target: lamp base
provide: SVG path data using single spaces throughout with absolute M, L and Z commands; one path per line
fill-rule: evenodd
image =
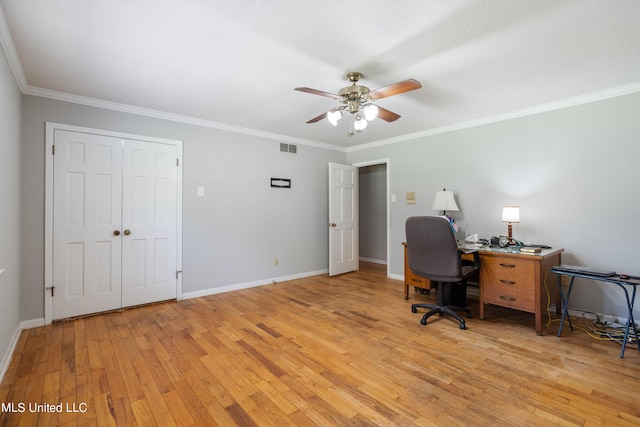
M 513 239 L 512 234 L 512 224 L 510 223 L 508 223 L 508 233 L 507 246 L 517 245 L 517 242 Z

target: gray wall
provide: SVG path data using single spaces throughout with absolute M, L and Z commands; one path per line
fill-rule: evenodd
M 530 243 L 544 243 L 564 248 L 563 263 L 587 265 L 640 275 L 640 168 L 637 164 L 640 160 L 640 94 L 636 93 L 591 103 L 390 145 L 348 152 L 348 163 L 364 162 L 381 158 L 389 158 L 391 194 L 397 195 L 397 203 L 391 205 L 390 275 L 401 277 L 403 273 L 403 254 L 401 242 L 405 240 L 404 221 L 411 215 L 435 215 L 430 209 L 436 191 L 443 188 L 454 191 L 461 211 L 452 213 L 460 227 L 459 238 L 476 233 L 482 238 L 506 233 L 506 225 L 500 221 L 503 205 L 519 205 L 521 222 L 513 225 L 515 238 Z M 617 287 L 588 282 L 575 285 L 570 306 L 583 310 L 627 316 L 623 294 Z M 404 193 L 415 190 L 418 202 L 414 205 L 404 205 Z M 640 318 L 640 308 L 636 308 L 635 319 Z M 555 287 L 555 277 L 549 283 Z
M 21 96 L 12 73 L 2 49 L 0 49 L 0 270 L 5 270 L 0 276 L 0 377 L 3 369 L 8 361 L 8 350 L 19 329 L 20 314 L 19 310 L 20 304 L 20 198 L 20 110 Z
M 359 229 L 360 259 L 386 264 L 387 258 L 387 164 L 359 167 Z
M 345 162 L 346 153 L 307 146 L 298 145 L 298 154 L 280 152 L 279 141 L 165 120 L 151 118 L 31 96 L 24 96 L 22 112 L 23 133 L 22 218 L 22 290 L 21 319 L 39 319 L 44 317 L 43 291 L 44 263 L 44 197 L 45 125 L 47 121 L 140 135 L 182 140 L 184 145 L 183 192 L 183 292 L 187 294 L 251 283 L 267 279 L 293 276 L 328 269 L 328 206 L 327 186 L 328 162 Z M 292 178 L 292 189 L 275 189 L 270 187 L 270 177 Z M 197 197 L 197 187 L 204 187 L 204 197 Z

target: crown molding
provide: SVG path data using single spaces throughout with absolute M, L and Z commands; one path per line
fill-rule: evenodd
M 8 27 L 2 7 L 0 5 L 0 43 L 7 59 L 10 68 L 21 92 L 24 93 L 24 92 L 28 86 L 23 69 Z
M 535 106 L 509 112 L 422 131 L 349 147 L 335 145 L 242 127 L 160 111 L 56 91 L 30 86 L 24 82 L 21 89 L 23 94 L 47 98 L 94 107 L 199 126 L 259 137 L 284 142 L 343 152 L 355 152 L 456 131 L 556 110 L 640 92 L 640 82 L 630 84 Z
M 290 143 L 297 144 L 344 152 L 344 147 L 273 133 L 237 126 L 181 115 L 145 108 L 87 97 L 27 85 L 22 94 L 52 99 L 77 104 L 154 118 L 220 130 L 243 134 Z
M 354 152 L 426 137 L 480 126 L 484 125 L 561 109 L 630 94 L 640 92 L 640 82 L 630 84 L 600 91 L 526 108 L 505 113 L 459 123 L 400 136 L 347 148 L 345 152 Z

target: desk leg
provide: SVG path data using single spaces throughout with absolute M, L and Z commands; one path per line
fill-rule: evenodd
M 562 332 L 563 327 L 565 318 L 567 318 L 570 326 L 570 330 L 573 331 L 573 328 L 570 316 L 568 313 L 568 304 L 573 284 L 575 277 L 571 276 L 570 284 L 569 285 L 566 296 L 564 294 L 562 288 L 561 279 L 561 275 L 557 275 L 557 283 L 560 297 L 562 301 L 562 314 L 557 336 L 560 337 Z
M 625 326 L 625 332 L 621 350 L 620 354 L 620 358 L 623 358 L 628 338 L 629 332 L 630 327 L 633 326 L 633 332 L 639 349 L 640 351 L 640 342 L 638 339 L 638 333 L 633 316 L 633 310 L 634 306 L 637 287 L 635 285 L 633 288 L 632 298 L 630 299 L 627 289 L 622 285 L 618 284 L 624 291 L 626 299 L 628 311 L 628 319 Z
M 535 325 L 536 333 L 538 336 L 542 336 L 543 335 L 542 328 L 542 313 L 538 311 L 536 311 L 535 316 Z

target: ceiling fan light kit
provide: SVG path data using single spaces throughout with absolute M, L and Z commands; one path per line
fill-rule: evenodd
M 352 129 L 358 132 L 362 132 L 367 127 L 368 123 L 378 117 L 388 122 L 392 122 L 398 119 L 400 115 L 373 104 L 371 102 L 387 97 L 418 89 L 422 87 L 417 80 L 409 79 L 371 91 L 368 87 L 356 84 L 364 76 L 359 72 L 350 72 L 345 76 L 352 85 L 339 89 L 338 95 L 306 87 L 299 87 L 294 90 L 332 98 L 343 104 L 306 122 L 315 123 L 326 117 L 333 126 L 337 126 L 338 122 L 343 116 L 343 111 L 351 112 L 350 121 L 350 132 L 346 135 L 354 136 Z

